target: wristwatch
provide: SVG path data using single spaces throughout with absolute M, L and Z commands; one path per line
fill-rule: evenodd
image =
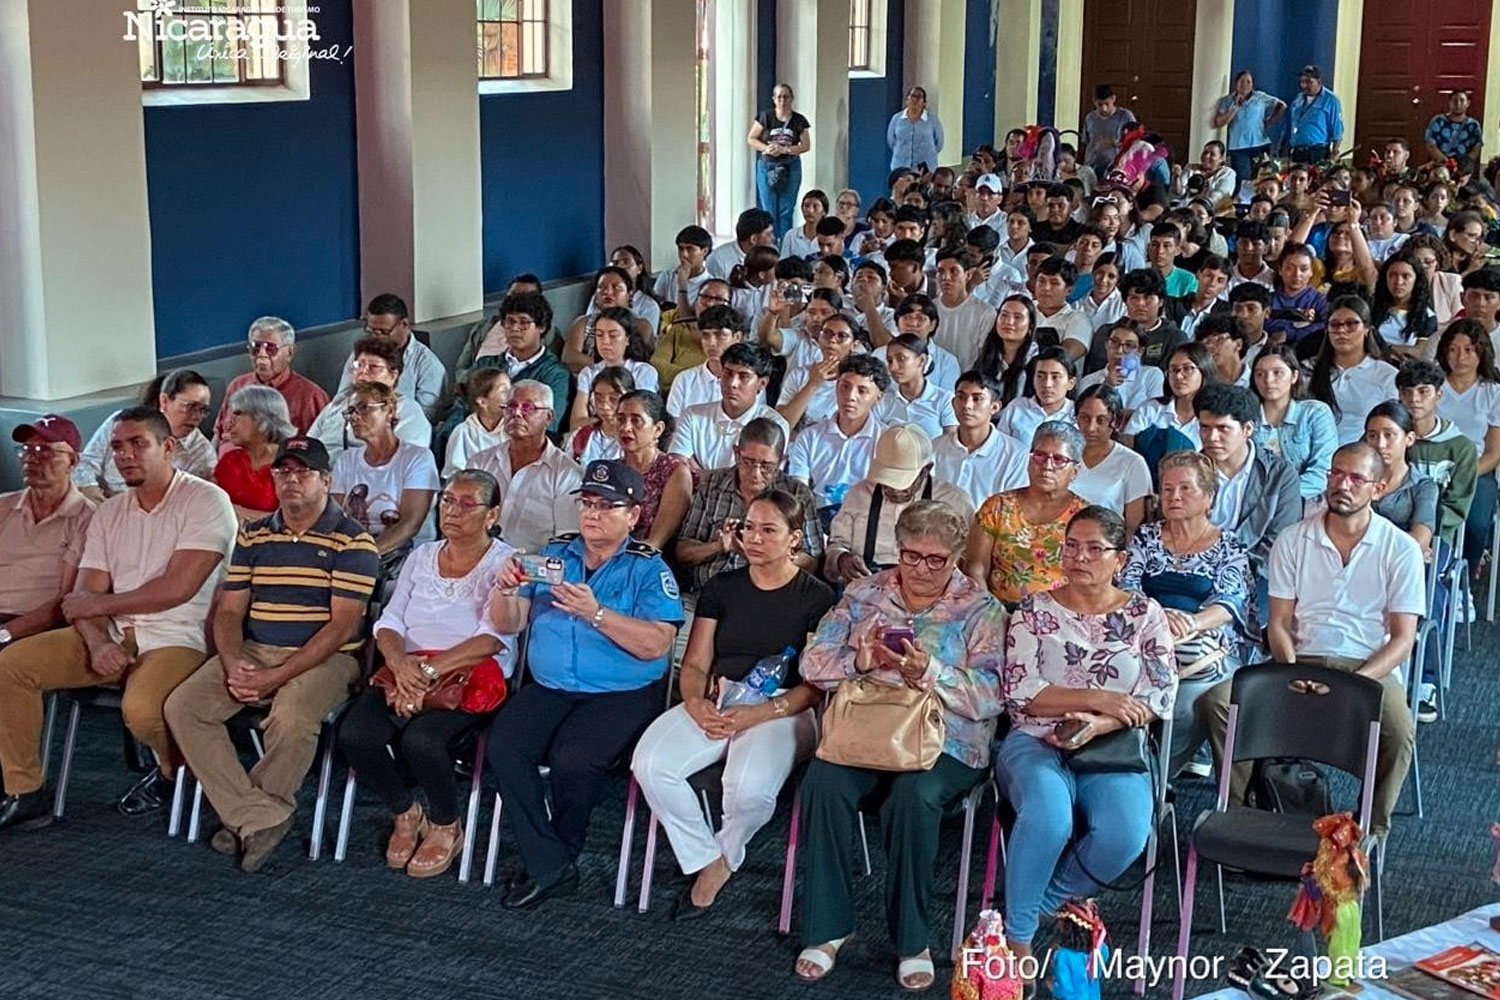
M 604 607 L 600 605 L 589 621 L 596 630 L 601 627 L 605 611 Z
M 422 660 L 419 664 L 420 669 L 430 683 L 435 682 L 439 679 L 439 673 L 427 660 Z
M 7 628 L 0 627 L 0 647 L 7 645 L 13 641 L 12 635 Z

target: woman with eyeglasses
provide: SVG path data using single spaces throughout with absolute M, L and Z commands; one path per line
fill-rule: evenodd
M 179 369 L 156 377 L 143 392 L 141 404 L 157 407 L 168 420 L 176 445 L 170 459 L 174 468 L 207 480 L 213 480 L 218 453 L 199 427 L 210 410 L 211 396 L 208 381 L 197 372 L 189 369 Z M 117 411 L 105 418 L 78 456 L 79 460 L 72 473 L 73 481 L 84 495 L 97 502 L 126 490 L 126 484 L 117 469 L 109 442 Z
M 584 465 L 596 459 L 617 459 L 621 457 L 619 434 L 618 408 L 623 397 L 637 388 L 630 370 L 622 368 L 605 368 L 593 380 L 588 392 L 588 405 L 591 421 L 574 432 L 571 438 L 569 451 L 574 461 Z
M 1326 337 L 1316 356 L 1309 381 L 1309 394 L 1329 407 L 1336 419 L 1338 445 L 1351 443 L 1363 437 L 1365 416 L 1376 403 L 1397 397 L 1395 382 L 1396 369 L 1385 361 L 1385 346 L 1373 326 L 1369 305 L 1358 296 L 1342 296 L 1330 302 Z
M 375 643 L 394 683 L 370 686 L 357 696 L 339 726 L 337 741 L 359 780 L 379 797 L 394 819 L 385 854 L 387 866 L 417 878 L 438 876 L 448 870 L 465 842 L 453 762 L 466 740 L 488 722 L 514 669 L 518 636 L 498 630 L 487 615 L 489 599 L 502 566 L 516 553 L 511 546 L 489 535 L 500 514 L 501 493 L 497 481 L 487 472 L 467 468 L 456 473 L 437 499 L 443 539 L 418 546 L 404 565 L 374 630 Z M 468 674 L 457 709 L 427 708 L 424 699 L 446 678 L 460 671 Z M 407 773 L 416 779 L 416 790 L 408 786 Z
M 1067 520 L 1088 504 L 1071 490 L 1084 451 L 1084 437 L 1074 424 L 1049 420 L 1038 427 L 1032 438 L 1029 456 L 1027 487 L 992 495 L 980 508 L 968 533 L 964 565 L 966 574 L 1012 608 L 1028 594 L 1049 590 L 1063 582 L 1060 554 Z
M 642 476 L 645 486 L 640 515 L 631 536 L 663 551 L 675 538 L 691 503 L 694 479 L 687 461 L 683 456 L 668 453 L 664 447 L 670 440 L 674 422 L 659 394 L 648 390 L 636 390 L 626 394 L 619 403 L 618 419 L 621 451 L 624 462 Z
M 279 507 L 272 474 L 272 465 L 281 442 L 296 434 L 284 397 L 272 387 L 261 385 L 247 385 L 231 395 L 231 421 L 229 425 L 229 440 L 234 446 L 221 457 L 214 471 L 214 480 L 229 496 L 242 523 L 262 518 Z
M 1068 897 L 1088 897 L 1121 875 L 1142 852 L 1154 822 L 1152 760 L 1144 738 L 1138 770 L 1091 772 L 1071 768 L 1067 752 L 1126 730 L 1141 730 L 1172 713 L 1177 689 L 1172 633 L 1164 609 L 1147 595 L 1115 585 L 1128 560 L 1123 519 L 1105 508 L 1090 505 L 1069 519 L 1060 557 L 1066 582 L 1049 592 L 1029 594 L 1010 618 L 1000 689 L 1012 726 L 996 750 L 995 770 L 1000 789 L 1016 810 L 1005 874 L 1006 931 L 1012 953 L 1029 956 L 1040 918 L 1052 915 Z
M 746 142 L 757 154 L 756 184 L 759 207 L 769 212 L 775 221 L 774 233 L 778 242 L 793 226 L 793 207 L 796 203 L 802 182 L 801 156 L 810 149 L 810 121 L 799 112 L 793 110 L 794 93 L 787 83 L 777 83 L 772 90 L 772 107 L 760 112 L 753 121 Z
M 393 576 L 413 546 L 430 540 L 435 536 L 429 515 L 435 493 L 441 484 L 431 450 L 399 440 L 394 428 L 397 417 L 397 391 L 379 382 L 355 382 L 346 413 L 352 432 L 363 447 L 346 449 L 333 463 L 330 497 L 367 529 L 376 542 L 386 576 Z
M 629 309 L 610 307 L 599 312 L 593 319 L 593 362 L 579 371 L 570 421 L 575 430 L 589 423 L 588 394 L 594 379 L 603 371 L 613 368 L 624 368 L 630 372 L 635 388 L 654 390 L 659 386 L 659 375 L 649 362 L 650 351 L 635 328 L 636 321 Z
M 1448 377 L 1437 402 L 1438 417 L 1451 421 L 1475 446 L 1478 456 L 1476 485 L 1465 528 L 1464 554 L 1471 567 L 1478 567 L 1482 554 L 1488 548 L 1497 501 L 1496 469 L 1500 464 L 1500 372 L 1497 368 L 1492 338 L 1477 319 L 1460 319 L 1449 325 L 1438 340 L 1437 360 Z
M 821 297 L 809 304 L 815 318 L 821 318 L 823 311 L 832 313 L 816 325 L 815 339 L 819 357 L 809 363 L 789 369 L 783 381 L 777 411 L 791 428 L 832 419 L 837 407 L 835 388 L 839 365 L 860 347 L 860 337 L 865 333 L 848 313 L 823 309 L 830 304 Z
M 1195 448 L 1201 446 L 1197 415 L 1193 405 L 1194 396 L 1204 385 L 1218 382 L 1218 371 L 1209 348 L 1201 343 L 1187 343 L 1177 347 L 1168 358 L 1166 369 L 1166 389 L 1162 396 L 1145 401 L 1133 412 L 1122 433 L 1122 440 L 1133 445 L 1135 437 L 1149 428 L 1158 427 L 1176 430 L 1189 439 Z
M 365 336 L 356 341 L 353 351 L 353 369 L 356 382 L 373 382 L 395 388 L 403 370 L 402 351 L 391 341 L 382 337 Z M 349 390 L 336 396 L 319 414 L 307 434 L 323 442 L 333 462 L 346 449 L 360 447 L 346 416 L 354 393 L 352 385 Z M 402 441 L 424 448 L 431 446 L 432 428 L 424 410 L 412 399 L 402 396 L 398 400 L 394 418 L 397 434 Z
M 790 649 L 798 653 L 836 599 L 831 587 L 797 563 L 807 516 L 801 499 L 774 488 L 755 497 L 736 531 L 747 565 L 712 577 L 701 590 L 678 680 L 683 702 L 654 721 L 635 749 L 631 767 L 650 806 L 666 832 L 683 873 L 696 878 L 672 904 L 671 919 L 682 921 L 705 915 L 726 883 L 744 862 L 746 845 L 774 814 L 778 793 L 797 763 L 810 757 L 817 739 L 814 708 L 820 699 L 818 691 L 800 681 L 795 655 L 772 697 L 760 702 L 721 707 L 722 699 L 764 658 Z M 689 778 L 719 761 L 725 761 L 723 819 L 718 833 L 704 816 Z

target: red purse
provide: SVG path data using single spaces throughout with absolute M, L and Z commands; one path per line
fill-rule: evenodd
M 491 656 L 470 667 L 444 674 L 438 680 L 423 696 L 422 710 L 446 710 L 480 714 L 494 711 L 503 703 L 508 693 L 506 679 L 498 661 Z M 388 706 L 394 707 L 397 690 L 394 673 L 388 665 L 382 665 L 371 678 L 371 685 L 383 689 Z M 440 651 L 413 651 L 414 656 L 434 656 Z

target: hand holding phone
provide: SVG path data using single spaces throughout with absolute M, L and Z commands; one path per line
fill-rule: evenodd
M 1352 199 L 1352 192 L 1345 189 L 1332 189 L 1329 194 L 1329 203 L 1330 207 L 1349 207 Z
M 530 554 L 522 554 L 518 557 L 525 582 L 555 585 L 561 584 L 564 579 L 564 564 L 562 558 Z
M 905 655 L 906 651 L 904 643 L 915 643 L 915 635 L 912 628 L 905 626 L 891 626 L 883 630 L 881 637 L 882 644 L 889 650 L 898 655 Z
M 1065 749 L 1076 749 L 1080 746 L 1092 735 L 1093 727 L 1093 722 L 1085 719 L 1067 719 L 1058 723 L 1054 729 L 1054 736 L 1058 744 Z

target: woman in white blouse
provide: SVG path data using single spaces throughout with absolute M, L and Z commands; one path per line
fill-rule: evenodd
M 800 209 L 804 222 L 800 227 L 793 227 L 786 232 L 781 241 L 781 258 L 805 259 L 817 253 L 816 226 L 828 214 L 830 207 L 828 197 L 822 190 L 812 189 L 805 193 L 802 198 Z
M 463 846 L 453 752 L 453 743 L 484 726 L 501 701 L 515 662 L 517 636 L 498 633 L 485 612 L 498 572 L 516 550 L 489 535 L 500 514 L 500 488 L 491 474 L 473 469 L 457 472 L 440 497 L 439 510 L 444 539 L 420 546 L 404 564 L 394 590 L 375 626 L 375 641 L 393 682 L 385 686 L 371 685 L 357 697 L 339 726 L 338 742 L 360 781 L 380 797 L 395 819 L 385 854 L 388 866 L 414 877 L 433 877 L 446 871 Z M 457 710 L 424 708 L 424 698 L 447 676 L 457 672 L 468 674 Z M 425 808 L 409 787 L 403 771 L 411 772 L 426 801 Z
M 166 416 L 176 443 L 171 459 L 174 468 L 211 481 L 218 458 L 217 452 L 199 426 L 210 410 L 211 394 L 208 382 L 201 374 L 190 369 L 179 369 L 154 378 L 142 394 L 142 405 L 156 406 Z M 73 481 L 85 495 L 96 501 L 124 491 L 126 485 L 115 464 L 109 441 L 117 410 L 104 419 L 79 455 L 79 460 L 72 473 Z
M 1119 443 L 1114 437 L 1123 423 L 1124 409 L 1119 393 L 1108 385 L 1095 385 L 1081 392 L 1075 405 L 1075 420 L 1084 438 L 1084 447 L 1072 491 L 1087 502 L 1108 508 L 1123 517 L 1128 535 L 1132 535 L 1144 519 L 1147 499 L 1153 492 L 1150 470 L 1141 455 Z
M 1396 369 L 1384 360 L 1385 348 L 1373 326 L 1370 308 L 1362 297 L 1341 295 L 1330 302 L 1325 339 L 1316 357 L 1309 382 L 1310 395 L 1329 406 L 1336 419 L 1339 446 L 1363 439 L 1365 419 L 1372 408 L 1380 403 L 1397 397 L 1395 382 Z
M 1122 439 L 1131 444 L 1137 435 L 1150 427 L 1172 427 L 1188 437 L 1196 448 L 1201 446 L 1197 416 L 1193 406 L 1194 395 L 1206 384 L 1218 381 L 1217 368 L 1207 347 L 1200 343 L 1189 343 L 1178 346 L 1168 359 L 1166 390 L 1161 397 L 1147 401 L 1134 411 L 1124 429 Z
M 641 337 L 634 314 L 621 307 L 609 307 L 600 311 L 593 319 L 593 362 L 578 372 L 577 387 L 571 412 L 570 427 L 574 430 L 589 424 L 589 391 L 596 377 L 607 368 L 626 368 L 630 373 L 636 389 L 655 391 L 659 385 L 659 377 L 655 368 L 649 363 L 650 349 Z
M 1496 468 L 1500 463 L 1500 373 L 1497 369 L 1492 341 L 1480 322 L 1471 318 L 1453 321 L 1438 340 L 1437 360 L 1448 376 L 1437 404 L 1439 416 L 1452 421 L 1459 431 L 1473 442 L 1478 453 L 1476 486 L 1466 524 L 1465 555 L 1474 567 L 1489 544 L 1497 498 Z

